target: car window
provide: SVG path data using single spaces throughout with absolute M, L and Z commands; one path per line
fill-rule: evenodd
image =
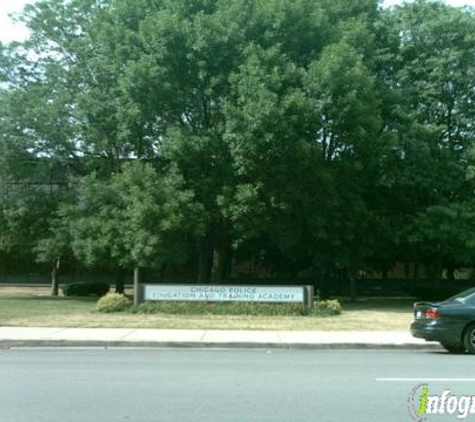
M 474 294 L 467 296 L 464 300 L 465 303 L 475 304 L 475 292 Z
M 475 301 L 475 288 L 471 288 L 471 289 L 466 290 L 453 296 L 446 300 L 464 301 L 468 301 L 470 302 Z

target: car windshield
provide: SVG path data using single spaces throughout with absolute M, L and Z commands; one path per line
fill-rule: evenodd
M 449 301 L 464 301 L 471 296 L 475 294 L 475 288 L 471 288 L 455 295 L 447 299 Z

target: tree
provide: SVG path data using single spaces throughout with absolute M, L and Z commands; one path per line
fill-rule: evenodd
M 474 71 L 475 23 L 473 11 L 421 0 L 397 8 L 379 9 L 377 0 L 216 1 L 212 0 L 41 0 L 26 8 L 23 18 L 32 31 L 31 40 L 0 47 L 0 80 L 4 83 L 0 98 L 0 143 L 7 153 L 3 159 L 5 180 L 34 182 L 18 170 L 13 157 L 62 165 L 66 181 L 80 180 L 72 199 L 57 197 L 48 215 L 40 200 L 30 200 L 23 216 L 12 208 L 2 214 L 5 232 L 25 237 L 13 222 L 28 221 L 27 214 L 42 215 L 43 225 L 31 245 L 42 260 L 58 256 L 70 235 L 77 257 L 91 265 L 110 264 L 124 269 L 193 260 L 200 283 L 225 280 L 233 258 L 259 260 L 273 272 L 293 276 L 311 268 L 315 277 L 325 280 L 337 275 L 353 278 L 359 270 L 376 268 L 385 272 L 397 262 L 440 260 L 438 242 L 445 238 L 452 251 L 444 251 L 445 266 L 469 262 L 470 242 L 457 234 L 469 225 L 474 179 L 466 176 L 473 159 L 470 154 L 474 131 Z M 440 223 L 443 216 L 462 216 L 449 237 Z M 166 229 L 150 225 L 145 213 L 157 221 L 174 221 L 172 213 L 187 230 L 174 223 Z M 140 182 L 138 174 L 143 170 L 147 180 Z M 190 212 L 190 226 L 183 223 Z
M 279 263 L 281 254 L 289 256 L 288 263 L 294 273 L 313 260 L 308 235 L 322 241 L 323 227 L 332 199 L 322 200 L 331 191 L 328 172 L 319 155 L 319 141 L 315 139 L 314 127 L 319 111 L 310 100 L 307 74 L 331 44 L 362 37 L 369 15 L 372 20 L 376 10 L 376 2 L 352 2 L 350 16 L 340 3 L 318 5 L 309 0 L 300 0 L 289 4 L 273 1 L 256 4 L 247 0 L 186 2 L 177 0 L 171 2 L 74 0 L 70 2 L 45 0 L 26 9 L 24 18 L 33 32 L 32 39 L 19 48 L 12 45 L 9 54 L 9 79 L 14 92 L 33 98 L 31 110 L 21 123 L 36 152 L 63 158 L 81 175 L 94 170 L 106 180 L 112 172 L 120 171 L 122 160 L 137 158 L 160 160 L 177 170 L 206 213 L 206 228 L 197 244 L 200 282 L 208 282 L 212 272 L 219 283 L 225 276 L 232 245 L 253 237 L 253 232 L 243 233 L 245 212 L 239 211 L 247 194 L 258 191 L 268 217 L 265 231 L 258 233 L 269 256 L 277 254 L 273 261 Z M 242 136 L 234 129 L 251 122 L 249 116 L 239 116 L 239 103 L 260 113 L 261 98 L 243 91 L 246 82 L 259 83 L 259 77 L 268 85 L 262 95 L 277 99 L 284 109 L 281 113 L 274 107 L 258 129 Z M 259 136 L 267 131 L 272 142 L 269 159 L 263 162 L 267 143 L 255 142 L 259 153 L 254 155 L 252 136 Z M 282 69 L 284 77 L 280 83 L 270 66 Z M 22 49 L 39 51 L 33 61 Z M 40 107 L 45 98 L 49 107 Z M 18 72 L 18 63 L 22 63 L 22 72 Z M 284 172 L 293 172 L 291 179 Z
M 70 189 L 67 183 L 61 182 L 60 178 L 64 181 L 64 170 L 44 160 L 38 159 L 24 162 L 20 165 L 16 164 L 21 173 L 8 173 L 8 177 L 2 179 L 0 206 L 1 213 L 0 220 L 0 249 L 10 254 L 15 254 L 16 258 L 26 260 L 31 256 L 36 258 L 40 262 L 51 264 L 51 289 L 52 295 L 58 295 L 58 276 L 60 260 L 68 250 L 69 243 L 61 222 L 56 214 L 61 204 L 65 203 L 70 193 Z M 9 168 L 5 166 L 3 170 Z
M 255 243 L 254 254 L 264 251 L 264 260 L 275 269 L 283 270 L 293 277 L 303 268 L 308 267 L 312 261 L 312 247 L 323 235 L 325 220 L 325 206 L 329 202 L 328 191 L 330 187 L 323 168 L 318 146 L 312 143 L 311 132 L 313 117 L 311 104 L 303 89 L 304 70 L 297 68 L 277 47 L 266 50 L 259 47 L 250 47 L 247 51 L 248 59 L 233 78 L 235 92 L 227 107 L 227 128 L 226 139 L 230 146 L 238 185 L 230 197 L 222 199 L 236 230 L 236 243 Z
M 430 267 L 446 266 L 451 274 L 455 266 L 472 264 L 469 231 L 462 238 L 460 234 L 469 226 L 473 192 L 475 187 L 473 178 L 466 176 L 472 162 L 471 147 L 475 133 L 471 122 L 475 116 L 475 88 L 472 75 L 475 71 L 475 60 L 471 52 L 475 46 L 475 17 L 472 10 L 453 8 L 438 2 L 430 2 L 421 0 L 389 11 L 383 15 L 384 34 L 379 56 L 381 80 L 385 87 L 385 129 L 395 135 L 392 150 L 385 160 L 387 168 L 384 183 L 398 200 L 393 206 L 393 215 L 401 228 L 401 240 L 409 254 L 400 255 L 400 260 L 411 261 L 422 261 Z
M 50 264 L 51 268 L 51 293 L 53 296 L 57 296 L 59 292 L 59 274 L 62 259 L 66 256 L 71 256 L 71 239 L 65 218 L 64 218 L 59 211 L 58 214 L 52 216 L 48 222 L 48 231 L 38 240 L 34 249 L 37 259 L 37 261 Z M 61 202 L 61 206 L 64 207 L 65 202 Z
M 111 261 L 124 270 L 142 267 L 156 268 L 166 263 L 181 263 L 188 257 L 189 251 L 186 247 L 202 234 L 204 220 L 202 207 L 194 200 L 193 193 L 183 187 L 185 182 L 173 168 L 163 174 L 158 173 L 151 164 L 139 162 L 131 162 L 123 165 L 122 171 L 105 180 L 94 174 L 87 176 L 80 180 L 77 202 L 63 209 L 61 214 L 67 219 L 74 253 L 87 264 L 92 266 Z
M 436 264 L 436 276 L 441 278 L 441 272 L 445 267 L 449 279 L 454 279 L 454 269 L 462 267 L 472 266 L 475 253 L 475 204 L 471 201 L 464 203 L 455 203 L 428 207 L 415 218 L 408 234 L 410 241 L 418 245 L 420 255 L 423 261 L 432 265 Z

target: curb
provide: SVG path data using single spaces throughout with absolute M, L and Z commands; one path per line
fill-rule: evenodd
M 235 342 L 200 342 L 166 341 L 162 342 L 150 341 L 142 341 L 138 342 L 130 341 L 91 341 L 87 340 L 81 341 L 59 340 L 0 340 L 0 349 L 25 348 L 102 348 L 106 349 L 111 348 L 202 348 L 229 349 L 233 348 L 240 349 L 273 349 L 296 350 L 349 350 L 353 349 L 382 350 L 445 350 L 438 344 L 431 343 L 423 344 L 388 344 L 366 343 L 273 343 Z

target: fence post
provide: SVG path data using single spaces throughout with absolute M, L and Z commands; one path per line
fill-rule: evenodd
M 134 306 L 138 306 L 142 301 L 142 287 L 140 283 L 140 268 L 135 266 L 134 271 Z
M 314 286 L 312 285 L 307 285 L 306 287 L 306 291 L 307 305 L 310 311 L 313 307 L 314 290 Z

